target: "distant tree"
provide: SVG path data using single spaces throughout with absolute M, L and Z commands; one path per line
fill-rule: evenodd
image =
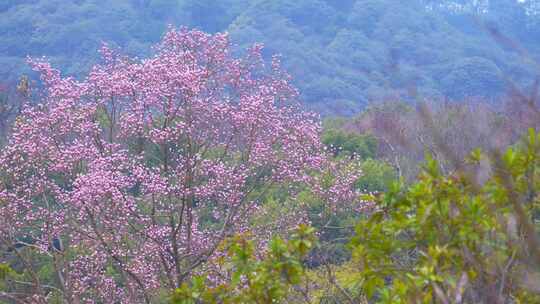
M 347 123 L 348 127 L 361 134 L 371 134 L 376 138 L 378 143 L 377 158 L 381 158 L 396 168 L 398 176 L 410 181 L 417 175 L 420 164 L 428 151 L 438 162 L 443 172 L 448 173 L 455 169 L 456 162 L 460 163 L 473 149 L 480 147 L 486 149 L 503 148 L 515 142 L 520 134 L 529 127 L 535 127 L 536 112 L 527 107 L 514 105 L 513 112 L 503 113 L 490 104 L 480 101 L 471 101 L 465 103 L 439 102 L 420 104 L 415 108 L 404 102 L 388 102 L 370 107 L 351 122 Z M 512 115 L 519 115 L 528 116 L 527 120 L 523 119 L 517 120 L 524 124 L 519 127 L 515 126 L 518 122 L 513 122 Z M 444 149 L 447 149 L 456 155 L 456 159 L 450 159 Z M 444 144 L 443 150 L 440 145 Z
M 448 68 L 448 73 L 441 81 L 442 87 L 447 96 L 457 99 L 463 99 L 471 96 L 475 97 L 482 96 L 496 96 L 502 94 L 504 87 L 504 82 L 502 73 L 498 67 L 488 60 L 482 58 L 475 57 L 464 59 L 454 63 Z
M 377 150 L 377 142 L 374 136 L 368 135 L 358 134 L 350 130 L 346 130 L 344 127 L 345 122 L 338 119 L 334 120 L 329 120 L 325 121 L 325 127 L 321 137 L 322 141 L 327 147 L 328 150 L 332 152 L 336 156 L 342 156 L 361 159 L 374 158 Z
M 366 1 L 356 1 L 356 2 L 352 9 L 348 19 L 348 24 L 352 27 L 363 31 L 365 35 L 370 36 L 373 32 L 379 20 L 384 13 L 385 9 L 385 1 L 375 1 L 370 0 Z

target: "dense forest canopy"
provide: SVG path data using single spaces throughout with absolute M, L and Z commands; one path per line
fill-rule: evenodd
M 118 0 L 114 1 L 92 0 L 12 0 L 0 2 L 0 80 L 11 84 L 29 70 L 25 60 L 26 56 L 46 56 L 66 74 L 81 77 L 97 60 L 96 51 L 103 42 L 119 47 L 128 54 L 142 57 L 152 52 L 150 46 L 159 40 L 167 25 L 195 27 L 210 33 L 228 31 L 239 51 L 256 41 L 266 44 L 265 55 L 282 54 L 285 67 L 290 71 L 306 102 L 322 112 L 346 114 L 359 110 L 372 101 L 395 96 L 405 99 L 420 97 L 446 97 L 459 100 L 472 96 L 493 100 L 505 93 L 509 79 L 524 89 L 532 83 L 537 73 L 529 59 L 537 57 L 539 48 L 540 2 L 532 0 L 511 1 L 507 0 L 410 0 L 406 1 L 384 0 L 310 0 L 288 1 L 224 0 L 220 1 L 200 0 Z

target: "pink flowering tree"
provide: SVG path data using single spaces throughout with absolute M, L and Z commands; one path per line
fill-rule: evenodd
M 2 177 L 0 196 L 0 247 L 12 253 L 22 277 L 10 281 L 12 293 L 0 291 L 0 298 L 44 304 L 55 296 L 65 303 L 148 303 L 179 286 L 201 267 L 209 267 L 223 238 L 252 229 L 256 230 L 251 220 L 261 209 L 267 190 L 285 184 L 292 197 L 298 189 L 316 183 L 320 176 L 315 172 L 330 167 L 319 141 L 320 124 L 314 115 L 300 111 L 295 107 L 297 94 L 276 58 L 266 67 L 262 61 L 260 46 L 253 46 L 241 60 L 233 57 L 227 34 L 210 35 L 197 31 L 170 29 L 156 48 L 154 57 L 142 60 L 122 56 L 106 47 L 102 48 L 103 64 L 95 66 L 83 81 L 63 77 L 44 60 L 29 60 L 46 85 L 41 104 L 26 109 L 16 121 L 9 143 L 2 151 L 0 162 Z M 354 179 L 336 178 L 335 183 L 313 187 L 319 197 L 328 197 L 332 205 L 354 201 L 358 198 L 352 186 Z M 45 263 L 50 265 L 50 278 L 44 281 L 38 267 Z M 299 213 L 282 227 L 298 225 L 306 217 Z

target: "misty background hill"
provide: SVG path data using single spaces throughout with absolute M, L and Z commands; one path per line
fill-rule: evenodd
M 26 56 L 46 56 L 66 74 L 77 77 L 87 71 L 98 59 L 97 50 L 103 41 L 120 48 L 130 55 L 145 56 L 151 52 L 151 45 L 158 41 L 168 25 L 196 27 L 208 32 L 228 31 L 239 52 L 256 41 L 266 45 L 265 55 L 280 54 L 308 106 L 326 114 L 349 114 L 359 111 L 371 102 L 397 97 L 404 100 L 419 98 L 446 98 L 458 100 L 474 97 L 494 101 L 507 92 L 509 81 L 523 89 L 534 84 L 539 68 L 534 62 L 540 55 L 540 0 L 468 0 L 456 1 L 434 0 L 218 0 L 5 0 L 0 2 L 0 82 L 13 83 L 23 74 L 30 72 L 25 62 Z

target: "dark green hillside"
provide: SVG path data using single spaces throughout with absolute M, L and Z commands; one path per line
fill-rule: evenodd
M 24 62 L 26 56 L 47 56 L 67 73 L 77 76 L 86 71 L 96 59 L 96 50 L 103 41 L 120 47 L 129 54 L 142 56 L 150 52 L 150 46 L 158 40 L 168 24 L 197 27 L 209 32 L 230 31 L 234 43 L 242 48 L 254 42 L 263 42 L 267 47 L 266 54 L 282 54 L 287 68 L 292 74 L 306 101 L 322 111 L 345 114 L 361 109 L 369 101 L 398 96 L 407 99 L 416 94 L 427 97 L 447 97 L 458 100 L 471 96 L 494 99 L 502 94 L 507 86 L 502 75 L 521 86 L 532 83 L 537 70 L 523 54 L 507 42 L 509 37 L 532 57 L 537 57 L 539 32 L 538 3 L 529 0 L 522 3 L 505 0 L 480 1 L 412 0 L 407 1 L 385 0 L 306 0 L 290 1 L 224 0 L 220 1 L 162 0 L 11 0 L 0 3 L 0 76 L 3 82 L 12 82 L 28 70 Z M 498 43 L 489 33 L 504 34 Z

